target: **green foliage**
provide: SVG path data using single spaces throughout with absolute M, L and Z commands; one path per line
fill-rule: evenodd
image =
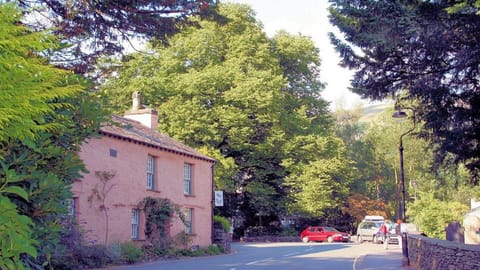
M 0 169 L 0 185 L 8 191 L 1 194 L 4 204 L 13 203 L 16 207 L 9 207 L 7 212 L 12 220 L 3 226 L 8 227 L 12 225 L 22 237 L 1 236 L 4 241 L 15 241 L 9 245 L 11 254 L 23 253 L 19 256 L 15 255 L 10 258 L 19 265 L 19 258 L 29 268 L 38 268 L 46 266 L 52 253 L 58 246 L 64 218 L 67 209 L 66 202 L 71 196 L 69 187 L 73 180 L 80 177 L 80 172 L 85 169 L 77 154 L 85 138 L 97 130 L 104 115 L 97 101 L 97 97 L 85 92 L 87 81 L 65 70 L 56 68 L 48 63 L 44 56 L 57 50 L 60 46 L 57 39 L 43 32 L 32 32 L 20 23 L 21 14 L 12 3 L 0 3 L 0 95 L 0 161 L 2 165 Z M 1 232 L 7 232 L 10 228 L 6 228 Z
M 418 226 L 420 230 L 427 234 L 430 237 L 446 240 L 446 235 L 445 230 L 450 222 L 458 221 L 462 222 L 465 215 L 469 210 L 467 205 L 456 202 L 442 201 L 435 198 L 432 194 L 426 193 L 422 193 L 419 199 L 408 205 L 407 211 L 407 215 L 413 217 L 413 220 L 407 220 L 408 222 L 412 222 Z
M 218 255 L 222 253 L 223 252 L 220 246 L 213 244 L 214 245 L 209 245 L 206 252 L 207 252 L 208 255 Z
M 462 1 L 453 1 L 453 4 L 449 4 L 452 6 L 447 7 L 446 10 L 450 13 L 471 13 L 475 11 L 476 15 L 480 15 L 480 2 L 479 0 L 471 1 L 464 0 Z
M 412 127 L 413 123 L 409 121 L 398 123 L 391 117 L 392 111 L 390 107 L 364 123 L 360 129 L 360 122 L 363 118 L 353 116 L 354 112 L 337 112 L 337 134 L 340 134 L 347 146 L 347 155 L 353 159 L 356 175 L 348 201 L 343 210 L 358 220 L 362 219 L 365 215 L 380 215 L 395 218 L 399 216 L 400 189 L 399 156 L 399 136 Z M 471 187 L 467 170 L 462 166 L 448 166 L 431 171 L 434 157 L 433 149 L 429 148 L 427 142 L 416 136 L 421 125 L 409 135 L 403 137 L 405 181 L 407 206 L 407 215 L 408 221 L 420 226 L 421 230 L 431 237 L 445 238 L 445 228 L 447 223 L 451 221 L 461 221 L 471 198 L 477 198 L 479 194 L 479 187 Z
M 343 65 L 355 71 L 352 81 L 352 90 L 364 97 L 376 100 L 380 100 L 394 96 L 401 96 L 402 101 L 412 101 L 417 109 L 417 121 L 422 122 L 422 136 L 430 141 L 435 156 L 434 163 L 438 169 L 452 165 L 465 165 L 470 172 L 472 185 L 480 184 L 480 154 L 478 140 L 480 133 L 478 128 L 480 96 L 478 89 L 479 79 L 477 75 L 479 53 L 478 49 L 480 21 L 478 14 L 478 1 L 352 1 L 336 0 L 331 2 L 331 20 L 343 34 L 342 38 L 337 38 L 332 34 L 331 39 L 341 56 Z
M 121 251 L 122 257 L 126 263 L 131 264 L 139 261 L 143 259 L 143 254 L 141 248 L 137 247 L 134 243 L 130 242 L 126 242 L 121 244 Z
M 165 241 L 168 237 L 169 226 L 171 225 L 171 221 L 176 213 L 183 222 L 184 216 L 179 207 L 167 199 L 147 197 L 140 202 L 139 207 L 145 211 L 145 234 L 147 239 L 152 242 L 159 244 L 161 244 L 161 248 L 166 248 L 172 243 L 169 241 Z
M 326 209 L 341 207 L 348 194 L 349 188 L 349 175 L 348 163 L 343 158 L 343 142 L 339 139 L 334 137 L 324 138 L 319 138 L 305 137 L 298 142 L 291 141 L 293 146 L 291 151 L 296 154 L 297 159 L 291 159 L 283 163 L 292 173 L 286 178 L 286 183 L 291 189 L 291 196 L 293 199 L 288 206 L 291 212 L 295 213 L 299 212 L 311 216 L 321 217 Z M 321 156 L 310 151 L 310 149 L 320 150 Z M 311 157 L 307 155 L 315 155 Z
M 214 223 L 216 224 L 220 224 L 221 228 L 226 232 L 229 232 L 230 230 L 230 221 L 226 218 L 221 216 L 215 215 L 214 218 Z
M 78 93 L 82 89 L 74 83 L 80 80 L 68 72 L 49 65 L 43 57 L 41 52 L 59 47 L 54 38 L 42 32 L 33 32 L 18 23 L 23 14 L 10 3 L 0 3 L 0 47 L 2 52 L 0 56 L 0 104 L 0 142 L 10 138 L 26 139 L 35 137 L 36 133 L 59 129 L 61 124 L 42 119 L 44 115 L 53 113 L 57 109 L 68 107 L 68 103 L 62 102 L 65 98 Z
M 300 180 L 309 180 L 307 172 L 309 163 L 332 158 L 324 156 L 335 156 L 337 162 L 342 163 L 341 151 L 335 152 L 336 143 L 313 143 L 304 148 L 303 140 L 319 141 L 332 135 L 332 121 L 328 111 L 328 103 L 319 96 L 324 84 L 319 79 L 319 56 L 312 40 L 308 37 L 281 32 L 271 39 L 267 37 L 248 6 L 236 4 L 219 4 L 219 14 L 228 18 L 228 23 L 222 24 L 198 18 L 191 18 L 202 27 L 187 27 L 170 39 L 168 47 L 150 44 L 151 54 L 132 54 L 125 58 L 115 76 L 109 79 L 102 89 L 109 98 L 111 106 L 118 112 L 123 112 L 128 108 L 132 91 L 141 91 L 146 103 L 159 112 L 159 130 L 219 160 L 215 173 L 215 187 L 225 191 L 225 212 L 221 215 L 229 217 L 241 213 L 249 224 L 273 220 L 286 213 L 285 201 L 296 199 L 290 197 L 289 186 L 284 185 L 285 178 L 292 173 L 306 176 Z M 348 182 L 349 173 L 342 173 L 340 163 L 333 173 L 325 172 L 337 181 Z M 301 158 L 301 166 L 289 165 Z
M 11 202 L 8 198 L 2 195 L 2 194 L 10 192 L 4 188 L 0 188 L 0 255 L 0 269 L 26 269 L 20 259 L 22 254 L 28 254 L 33 257 L 37 257 L 37 251 L 34 246 L 37 243 L 31 239 L 31 230 L 32 220 L 26 216 L 21 215 L 17 212 L 16 205 Z

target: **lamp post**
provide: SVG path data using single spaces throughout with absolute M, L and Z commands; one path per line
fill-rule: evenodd
M 401 202 L 400 215 L 402 222 L 406 222 L 406 206 L 405 183 L 404 173 L 403 142 L 403 137 L 411 132 L 415 129 L 416 125 L 416 120 L 415 111 L 413 108 L 405 107 L 402 109 L 408 109 L 412 111 L 413 115 L 413 127 L 402 134 L 401 135 L 399 141 L 400 170 L 400 180 Z M 409 265 L 408 250 L 407 232 L 402 230 L 401 234 L 402 240 L 402 253 L 406 260 L 406 264 Z M 406 118 L 407 114 L 401 109 L 403 108 L 398 105 L 396 107 L 397 111 L 391 116 L 394 118 Z

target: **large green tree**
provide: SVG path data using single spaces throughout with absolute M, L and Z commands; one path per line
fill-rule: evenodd
M 192 146 L 205 149 L 206 153 L 220 160 L 217 170 L 223 172 L 216 179 L 217 187 L 227 189 L 230 215 L 234 215 L 236 208 L 243 212 L 249 225 L 262 221 L 255 216 L 276 218 L 286 211 L 285 203 L 288 187 L 284 185 L 284 178 L 294 170 L 305 179 L 319 175 L 302 173 L 314 159 L 319 160 L 335 156 L 335 148 L 329 149 L 328 145 L 335 140 L 325 138 L 333 135 L 332 122 L 328 110 L 328 103 L 319 97 L 324 85 L 318 79 L 320 62 L 318 52 L 310 38 L 280 32 L 271 39 L 266 36 L 250 8 L 244 5 L 221 4 L 218 13 L 228 19 L 228 23 L 222 24 L 211 21 L 197 21 L 201 28 L 189 27 L 169 39 L 170 46 L 151 46 L 150 54 L 132 54 L 120 63 L 122 67 L 105 85 L 104 90 L 119 113 L 129 107 L 131 93 L 138 90 L 142 92 L 146 102 L 159 111 L 159 130 L 168 134 Z M 302 165 L 294 168 L 290 161 L 302 159 Z M 342 174 L 335 166 L 336 175 Z M 301 156 L 306 153 L 311 160 Z M 321 152 L 331 150 L 328 155 Z M 305 181 L 298 176 L 297 181 Z
M 480 105 L 479 78 L 478 72 L 480 63 L 480 17 L 476 13 L 478 8 L 461 9 L 456 12 L 447 12 L 452 2 L 443 0 L 435 1 L 381 1 L 367 0 L 363 1 L 331 0 L 331 22 L 337 26 L 343 34 L 343 38 L 331 36 L 333 41 L 341 55 L 343 65 L 356 71 L 352 83 L 352 90 L 364 97 L 379 100 L 402 93 L 403 100 L 415 100 L 417 107 L 417 118 L 424 122 L 424 137 L 429 138 L 435 148 L 436 164 L 444 163 L 465 164 L 472 176 L 472 184 L 478 184 L 478 175 L 480 167 L 479 118 Z
M 13 4 L 1 3 L 0 8 L 0 123 L 0 220 L 0 269 L 21 269 L 25 266 L 37 269 L 50 257 L 54 250 L 58 250 L 61 230 L 61 222 L 67 211 L 66 201 L 71 197 L 69 186 L 84 168 L 77 155 L 80 146 L 85 138 L 97 130 L 102 115 L 95 98 L 85 91 L 87 85 L 85 81 L 71 72 L 56 68 L 48 64 L 45 53 L 58 49 L 59 43 L 55 38 L 42 32 L 33 32 L 21 24 L 22 14 Z

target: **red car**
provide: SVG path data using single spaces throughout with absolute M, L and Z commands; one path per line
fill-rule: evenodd
M 320 226 L 309 226 L 301 232 L 300 237 L 302 241 L 306 243 L 312 241 L 317 241 L 321 242 L 326 241 L 330 243 L 333 242 L 350 242 L 350 235 L 347 233 L 338 231 L 338 230 L 332 227 Z

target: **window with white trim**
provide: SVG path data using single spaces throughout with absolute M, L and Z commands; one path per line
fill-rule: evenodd
M 192 208 L 187 208 L 185 212 L 185 233 L 188 234 L 192 234 L 193 232 L 193 219 L 194 209 Z
M 140 219 L 140 210 L 138 209 L 134 209 L 132 210 L 131 225 L 131 238 L 134 239 L 139 239 L 139 235 Z
M 187 195 L 192 195 L 192 164 L 185 163 L 184 166 L 184 188 L 184 194 Z
M 155 174 L 155 157 L 148 155 L 147 160 L 147 189 L 153 190 L 155 186 L 154 184 Z
M 76 216 L 76 212 L 77 202 L 78 198 L 74 197 L 72 198 L 67 200 L 68 215 L 74 218 Z

